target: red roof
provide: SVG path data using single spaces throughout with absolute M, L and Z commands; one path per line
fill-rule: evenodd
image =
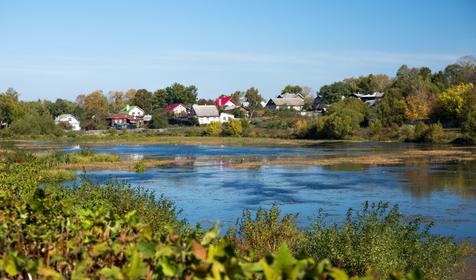
M 135 118 L 136 117 L 126 114 L 122 114 L 118 113 L 120 114 L 113 114 L 108 118 L 113 119 L 125 119 L 134 120 Z
M 165 112 L 169 112 L 171 111 L 180 105 L 182 104 L 180 103 L 173 103 L 168 105 L 167 105 L 164 110 Z
M 214 106 L 220 106 L 218 107 L 224 106 L 227 102 L 231 101 L 232 103 L 236 104 L 234 100 L 233 100 L 231 96 L 225 96 L 223 97 L 219 97 L 219 98 L 215 100 L 214 104 L 216 105 Z

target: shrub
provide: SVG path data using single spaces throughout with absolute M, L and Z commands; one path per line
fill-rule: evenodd
M 325 119 L 324 125 L 320 134 L 326 138 L 337 139 L 341 139 L 351 134 L 355 129 L 352 119 L 348 116 L 341 116 L 337 114 L 333 114 Z
M 137 173 L 143 173 L 145 170 L 145 166 L 143 161 L 138 161 L 134 166 L 134 171 Z
M 303 240 L 303 235 L 296 225 L 296 221 L 297 215 L 287 214 L 280 218 L 280 209 L 275 203 L 269 210 L 261 208 L 256 211 L 254 219 L 250 210 L 245 210 L 239 222 L 237 231 L 233 230 L 227 235 L 233 238 L 240 248 L 252 248 L 256 258 L 260 258 L 271 252 L 276 252 L 282 244 L 286 243 L 292 252 L 296 252 L 300 244 Z
M 217 136 L 221 134 L 222 132 L 222 124 L 219 122 L 212 122 L 208 124 L 207 123 L 206 129 L 205 131 L 207 135 L 212 136 Z
M 230 120 L 227 124 L 227 129 L 226 129 L 229 135 L 234 136 L 241 136 L 243 132 L 243 128 L 242 123 L 240 120 Z
M 327 258 L 335 265 L 343 268 L 352 275 L 363 275 L 370 272 L 380 278 L 387 278 L 392 271 L 411 271 L 416 268 L 420 268 L 423 272 L 431 278 L 446 279 L 452 279 L 455 268 L 459 265 L 467 247 L 458 245 L 450 238 L 433 235 L 429 233 L 430 225 L 425 225 L 418 219 L 409 219 L 400 214 L 397 206 L 389 209 L 387 203 L 370 204 L 365 203 L 362 211 L 356 213 L 350 209 L 343 224 L 339 225 L 335 224 L 330 226 L 325 226 L 325 215 L 321 212 L 309 233 L 309 238 L 304 249 L 306 255 L 316 258 Z

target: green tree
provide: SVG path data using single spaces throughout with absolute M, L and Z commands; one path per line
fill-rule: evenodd
M 24 112 L 23 106 L 18 100 L 18 93 L 10 88 L 4 93 L 0 93 L 0 123 L 1 121 L 0 127 L 7 126 L 16 120 L 23 116 Z
M 351 88 L 347 83 L 343 82 L 337 82 L 332 84 L 323 86 L 319 91 L 319 94 L 321 99 L 325 104 L 329 104 L 342 100 L 342 97 L 348 97 L 352 92 Z
M 393 124 L 401 125 L 405 119 L 406 105 L 405 100 L 399 91 L 395 89 L 391 89 L 385 94 L 383 98 L 379 103 L 376 108 L 376 113 L 377 117 L 384 126 L 389 126 Z
M 138 90 L 137 90 L 133 98 L 130 103 L 143 109 L 146 113 L 150 114 L 154 109 L 154 98 L 151 92 L 145 89 L 140 89 Z
M 286 85 L 281 92 L 282 94 L 287 93 L 299 94 L 302 93 L 303 89 L 303 88 L 297 85 Z
M 179 83 L 175 83 L 170 86 L 166 88 L 165 87 L 166 97 L 166 103 L 168 104 L 177 103 L 181 103 L 185 105 L 188 105 L 196 103 L 198 90 L 196 86 L 193 85 L 189 86 L 185 86 Z
M 250 118 L 252 118 L 257 109 L 258 110 L 262 108 L 261 102 L 264 101 L 262 97 L 259 93 L 258 89 L 254 87 L 250 87 L 245 93 L 245 98 L 248 103 L 248 107 Z

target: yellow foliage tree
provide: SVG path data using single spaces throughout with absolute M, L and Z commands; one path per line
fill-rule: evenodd
M 420 90 L 410 95 L 406 98 L 406 102 L 407 106 L 406 105 L 405 115 L 406 119 L 413 120 L 420 120 L 429 118 L 430 113 L 434 103 L 434 99 L 427 91 Z
M 456 86 L 450 88 L 446 91 L 442 93 L 438 96 L 437 103 L 438 101 L 438 106 L 441 111 L 446 117 L 456 119 L 461 119 L 463 111 L 464 97 L 465 92 L 473 88 L 473 84 L 469 83 L 470 84 L 463 83 Z

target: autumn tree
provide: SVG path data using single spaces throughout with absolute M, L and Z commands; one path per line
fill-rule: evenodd
M 87 95 L 79 95 L 76 100 L 79 106 L 85 111 L 85 115 L 83 117 L 81 121 L 81 125 L 86 129 L 102 129 L 106 128 L 106 119 L 109 113 L 108 106 L 108 101 L 106 97 L 101 90 L 97 90 Z
M 128 104 L 128 100 L 125 93 L 121 91 L 112 91 L 108 93 L 108 94 L 110 106 L 113 112 L 117 112 Z
M 442 121 L 456 125 L 463 119 L 464 115 L 463 111 L 463 107 L 465 100 L 466 95 L 470 96 L 470 94 L 466 94 L 474 87 L 473 84 L 467 84 L 463 83 L 456 86 L 451 87 L 437 97 L 437 105 L 435 109 L 435 115 Z
M 432 110 L 434 102 L 434 97 L 427 92 L 423 90 L 419 90 L 407 96 L 406 101 L 406 105 L 405 118 L 409 120 L 417 120 L 428 119 Z

